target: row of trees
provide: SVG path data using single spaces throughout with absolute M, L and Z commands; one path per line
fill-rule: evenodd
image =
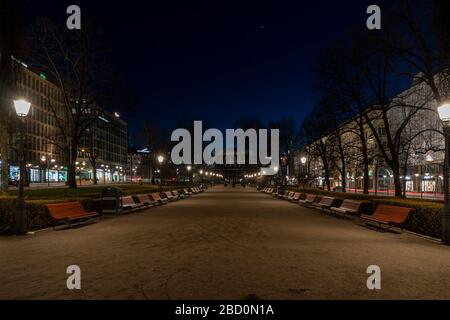
M 342 178 L 343 186 L 345 188 L 349 164 L 357 164 L 362 172 L 364 193 L 369 193 L 369 168 L 375 158 L 380 157 L 393 173 L 396 197 L 404 195 L 401 176 L 405 174 L 411 154 L 441 150 L 442 144 L 429 143 L 437 133 L 441 133 L 441 126 L 417 120 L 428 113 L 436 113 L 436 105 L 448 100 L 450 77 L 450 22 L 447 15 L 450 10 L 450 2 L 443 0 L 424 1 L 400 0 L 383 9 L 383 20 L 382 29 L 378 31 L 351 32 L 331 46 L 321 55 L 316 66 L 317 78 L 318 103 L 303 124 L 303 132 L 310 146 L 309 151 L 322 162 L 327 187 L 330 188 L 330 175 L 332 170 L 337 170 Z M 399 95 L 403 86 L 412 84 L 412 88 Z

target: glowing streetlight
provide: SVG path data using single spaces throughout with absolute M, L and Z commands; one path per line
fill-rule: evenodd
M 23 100 L 15 100 L 14 103 L 15 111 L 19 118 L 23 118 L 27 116 L 28 115 L 31 108 L 31 103 L 27 101 Z
M 161 165 L 162 165 L 164 161 L 164 157 L 161 155 L 157 157 L 158 162 L 160 166 L 160 170 L 159 185 L 159 191 L 162 192 L 162 184 L 161 186 L 162 180 L 162 174 Z
M 31 103 L 27 101 L 23 100 L 14 100 L 14 105 L 16 113 L 20 120 L 20 129 L 19 152 L 20 174 L 19 181 L 18 200 L 16 214 L 15 212 L 15 217 L 16 235 L 26 235 L 28 226 L 24 195 L 25 174 L 26 174 L 24 145 L 25 143 L 25 118 L 29 113 L 31 107 Z

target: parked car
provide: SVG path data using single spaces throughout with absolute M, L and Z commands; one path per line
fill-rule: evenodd
M 17 180 L 9 179 L 8 183 L 10 187 L 11 186 L 18 187 L 19 183 L 19 181 Z

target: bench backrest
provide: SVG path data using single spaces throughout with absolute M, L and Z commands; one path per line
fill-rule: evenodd
M 169 198 L 173 198 L 173 196 L 171 192 L 165 192 L 166 197 Z
M 313 194 L 309 194 L 307 195 L 305 200 L 308 201 L 312 202 L 316 201 L 317 197 L 317 196 Z
M 340 208 L 345 209 L 356 211 L 359 211 L 361 207 L 362 203 L 361 201 L 356 201 L 347 199 L 345 200 L 344 200 Z
M 150 198 L 146 195 L 137 195 L 136 197 L 138 198 L 139 202 L 145 204 L 149 204 L 151 202 Z
M 292 199 L 295 200 L 299 200 L 301 196 L 301 194 L 299 193 L 295 193 Z
M 130 205 L 134 205 L 136 204 L 132 196 L 125 196 L 127 197 L 122 197 L 122 205 L 125 206 Z
M 336 198 L 328 197 L 323 197 L 320 202 L 320 205 L 330 206 L 334 203 L 335 199 Z
M 152 193 L 151 196 L 152 197 L 154 201 L 160 201 L 162 200 L 160 194 L 158 193 Z
M 80 216 L 87 213 L 84 209 L 82 205 L 79 201 L 74 201 L 76 202 L 67 202 L 63 203 L 53 204 L 46 205 L 51 215 L 54 219 L 61 219 L 73 217 Z
M 180 196 L 179 195 L 179 192 L 177 191 L 172 191 L 172 194 L 176 197 Z
M 186 194 L 191 193 L 191 191 L 189 191 L 189 190 L 185 188 L 184 191 Z
M 405 207 L 392 206 L 386 205 L 378 205 L 378 206 L 374 214 L 374 216 L 379 215 L 387 216 L 390 218 L 390 222 L 396 223 L 397 224 L 401 224 L 405 222 L 408 218 L 410 214 L 414 211 L 414 209 Z

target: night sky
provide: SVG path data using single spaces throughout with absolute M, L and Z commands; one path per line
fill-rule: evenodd
M 264 121 L 293 116 L 299 124 L 315 102 L 313 65 L 319 52 L 325 48 L 346 31 L 349 26 L 365 28 L 367 6 L 374 2 L 362 0 L 331 1 L 327 0 L 282 2 L 244 1 L 210 1 L 206 2 L 190 1 L 177 2 L 169 1 L 93 1 L 36 1 L 26 0 L 26 19 L 31 22 L 37 16 L 48 16 L 54 20 L 65 24 L 67 5 L 76 4 L 81 7 L 83 18 L 95 19 L 104 30 L 108 41 L 112 47 L 113 66 L 120 77 L 126 79 L 139 94 L 139 103 L 133 110 L 125 106 L 120 111 L 129 124 L 130 133 L 136 140 L 144 119 L 170 129 L 182 116 L 207 121 L 211 126 L 223 129 L 234 128 L 235 121 L 242 117 L 257 117 Z

